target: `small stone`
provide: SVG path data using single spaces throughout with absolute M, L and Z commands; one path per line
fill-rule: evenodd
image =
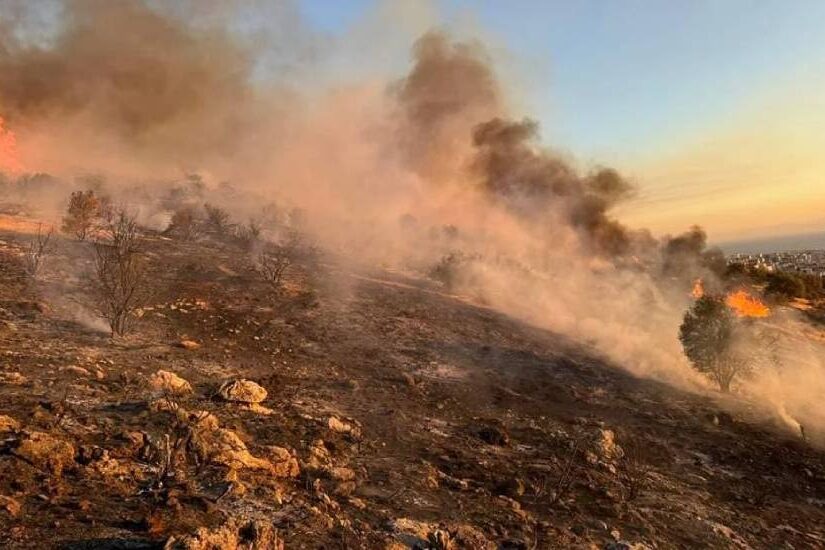
M 0 433 L 14 431 L 18 430 L 21 427 L 18 421 L 11 417 L 6 415 L 0 415 Z
M 190 382 L 171 372 L 163 370 L 159 370 L 150 377 L 149 382 L 150 388 L 156 392 L 176 394 L 184 394 L 193 392 Z
M 289 450 L 283 447 L 272 446 L 268 447 L 269 454 L 273 467 L 272 472 L 276 477 L 291 478 L 297 477 L 300 473 L 300 468 L 297 460 Z
M 349 504 L 350 504 L 354 507 L 360 510 L 364 510 L 367 506 L 365 502 L 361 499 L 356 497 L 350 497 L 348 500 Z
M 337 433 L 350 435 L 357 439 L 361 434 L 360 428 L 352 422 L 346 421 L 333 416 L 328 419 L 327 425 L 330 430 Z
M 154 413 L 165 412 L 174 412 L 178 410 L 179 406 L 176 402 L 169 399 L 160 398 L 151 401 L 148 403 L 148 407 L 149 411 Z
M 351 481 L 355 479 L 356 475 L 355 471 L 350 468 L 344 467 L 332 467 L 324 469 L 324 472 L 329 478 L 338 481 Z
M 604 461 L 611 461 L 621 459 L 624 455 L 624 450 L 615 442 L 615 435 L 612 430 L 604 429 L 599 429 L 596 434 L 595 441 L 595 451 Z
M 72 365 L 64 368 L 63 370 L 70 373 L 74 374 L 78 376 L 87 377 L 91 377 L 92 375 L 88 370 L 82 367 Z
M 18 372 L 4 372 L 0 374 L 0 384 L 13 385 L 24 385 L 27 381 L 26 377 Z
M 20 513 L 22 509 L 22 505 L 16 500 L 10 497 L 6 496 L 0 495 L 0 509 L 4 510 L 13 517 L 17 517 Z
M 201 344 L 193 340 L 184 339 L 178 343 L 178 347 L 188 350 L 195 350 L 201 347 Z
M 227 401 L 250 404 L 256 404 L 265 400 L 267 396 L 267 390 L 256 383 L 245 379 L 238 380 L 225 382 L 218 390 L 218 395 Z

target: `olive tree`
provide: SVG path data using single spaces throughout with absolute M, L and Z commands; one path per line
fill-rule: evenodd
M 749 371 L 752 363 L 736 344 L 736 337 L 739 321 L 729 309 L 720 296 L 705 296 L 698 299 L 686 313 L 680 328 L 679 337 L 686 355 L 695 369 L 714 381 L 723 392 L 729 392 L 734 378 Z

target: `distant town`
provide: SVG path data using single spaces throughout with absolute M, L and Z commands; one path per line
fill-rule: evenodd
M 790 251 L 767 253 L 754 253 L 750 254 L 740 253 L 734 253 L 727 256 L 728 264 L 741 264 L 749 268 L 762 269 L 768 272 L 792 272 L 818 276 L 825 279 L 825 249 Z

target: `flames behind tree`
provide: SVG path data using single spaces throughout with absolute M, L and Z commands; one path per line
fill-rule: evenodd
M 770 309 L 757 298 L 753 296 L 745 290 L 738 290 L 727 295 L 725 299 L 725 303 L 734 313 L 737 317 L 744 318 L 764 318 L 770 316 Z
M 763 318 L 768 317 L 771 313 L 770 308 L 759 299 L 744 289 L 740 289 L 735 291 L 727 293 L 724 297 L 724 303 L 738 318 Z M 704 281 L 701 277 L 694 280 L 691 292 L 692 297 L 696 300 L 703 298 L 706 294 Z
M 704 284 L 703 279 L 699 278 L 694 281 L 691 294 L 692 294 L 693 298 L 698 300 L 704 296 Z

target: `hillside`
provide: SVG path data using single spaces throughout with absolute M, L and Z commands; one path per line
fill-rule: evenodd
M 273 296 L 235 245 L 213 241 L 184 243 L 148 233 L 144 241 L 152 266 L 153 306 L 146 308 L 133 336 L 113 340 L 81 312 L 77 288 L 92 260 L 86 245 L 60 238 L 39 282 L 27 279 L 19 257 L 26 236 L 7 230 L 2 235 L 0 303 L 0 545 L 11 548 L 236 548 L 393 548 L 817 548 L 825 545 L 825 455 L 803 443 L 723 411 L 712 399 L 685 394 L 655 382 L 633 379 L 584 345 L 523 324 L 444 290 L 428 280 L 382 271 L 352 270 L 330 257 L 306 255 L 289 269 L 284 292 Z M 262 402 L 254 385 L 236 384 L 237 393 L 218 391 L 223 381 L 248 380 L 267 390 Z M 178 376 L 192 386 L 175 386 Z

